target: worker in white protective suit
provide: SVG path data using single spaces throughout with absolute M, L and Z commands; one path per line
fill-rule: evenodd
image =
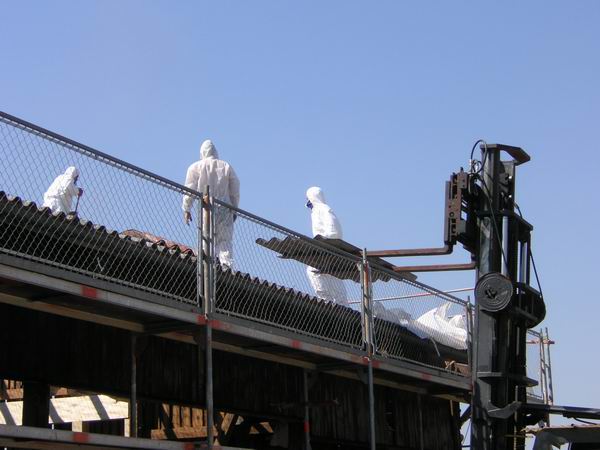
M 216 149 L 211 140 L 206 140 L 202 143 L 200 151 L 201 160 L 194 163 L 188 168 L 184 186 L 202 193 L 208 185 L 212 196 L 216 199 L 229 204 L 237 208 L 240 200 L 240 185 L 239 180 L 232 166 L 225 161 L 220 160 Z M 214 210 L 214 242 L 215 254 L 222 265 L 232 268 L 233 262 L 233 250 L 232 246 L 233 232 L 233 224 L 235 217 L 232 211 L 224 207 L 217 206 Z M 192 219 L 191 210 L 194 200 L 192 196 L 184 195 L 183 202 L 184 219 L 187 225 Z
M 333 210 L 326 203 L 322 189 L 318 187 L 312 187 L 307 190 L 306 194 L 307 200 L 306 205 L 311 211 L 312 231 L 313 237 L 319 235 L 325 238 L 334 239 L 342 239 L 343 235 L 341 225 Z M 316 296 L 324 300 L 340 304 L 347 305 L 347 294 L 342 280 L 327 274 L 320 273 L 317 268 L 307 267 L 307 274 L 311 285 L 315 292 Z
M 72 166 L 67 168 L 64 173 L 56 177 L 53 182 L 44 194 L 43 198 L 44 198 L 43 206 L 51 209 L 52 213 L 56 213 L 61 212 L 67 214 L 72 211 L 73 198 L 83 196 L 83 189 L 76 186 L 79 175 L 78 169 Z

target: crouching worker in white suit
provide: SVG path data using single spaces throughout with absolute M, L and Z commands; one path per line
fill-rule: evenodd
M 185 182 L 185 186 L 201 193 L 209 186 L 211 196 L 216 199 L 238 208 L 240 197 L 240 185 L 239 180 L 232 166 L 225 161 L 220 160 L 216 149 L 211 140 L 206 140 L 202 143 L 200 151 L 201 160 L 194 163 L 188 168 Z M 222 265 L 232 268 L 233 262 L 233 251 L 232 247 L 234 215 L 232 211 L 224 207 L 216 206 L 214 210 L 214 238 L 215 254 Z M 184 219 L 187 225 L 192 219 L 191 210 L 194 198 L 184 194 L 182 208 L 184 212 Z
M 43 206 L 51 209 L 52 213 L 56 213 L 61 212 L 67 214 L 72 211 L 72 203 L 74 198 L 83 194 L 83 189 L 76 186 L 79 175 L 77 168 L 71 166 L 67 168 L 65 172 L 57 177 L 56 178 L 44 194 L 44 199 Z
M 334 239 L 342 239 L 343 237 L 341 225 L 337 217 L 331 208 L 326 204 L 323 192 L 320 187 L 310 187 L 306 193 L 307 201 L 306 205 L 311 211 L 312 231 L 313 237 L 319 235 L 325 238 Z M 340 279 L 327 274 L 322 274 L 318 269 L 311 267 L 307 267 L 307 274 L 311 285 L 315 292 L 316 296 L 324 300 L 347 306 L 347 294 L 343 283 Z

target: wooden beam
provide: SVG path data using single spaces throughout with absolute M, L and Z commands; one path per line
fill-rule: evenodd
M 0 302 L 43 312 L 118 328 L 143 333 L 144 325 L 136 322 L 110 318 L 102 315 L 90 313 L 56 305 L 47 304 L 40 301 L 32 302 L 24 298 L 0 293 Z M 293 358 L 241 347 L 219 342 L 213 342 L 213 349 L 233 353 L 310 370 L 317 370 L 317 364 Z M 426 394 L 427 390 L 410 384 L 391 381 L 387 379 L 375 377 L 374 384 L 385 386 L 405 391 Z M 179 332 L 168 332 L 157 335 L 164 338 L 191 344 L 196 344 L 193 336 Z M 338 370 L 329 370 L 326 372 L 336 376 L 356 380 L 360 379 L 353 371 Z M 439 395 L 440 398 L 450 399 L 455 401 L 464 402 L 464 398 L 455 396 Z
M 123 419 L 128 417 L 128 404 L 105 395 L 93 395 L 89 396 L 64 397 L 49 399 L 48 406 L 45 419 L 39 418 L 40 422 L 45 422 L 46 426 L 50 423 L 54 424 L 103 420 Z M 10 401 L 1 404 L 0 409 L 0 424 L 4 425 L 10 424 L 19 426 L 23 424 L 22 419 L 22 415 L 25 405 L 23 401 Z M 40 416 L 45 411 L 39 411 Z
M 23 400 L 23 388 L 6 388 L 1 390 L 0 391 L 0 401 L 8 401 Z M 82 395 L 81 391 L 60 387 L 50 387 L 50 396 L 55 398 L 66 397 L 71 397 L 75 396 Z
M 156 429 L 151 430 L 151 439 L 163 440 L 182 439 L 188 439 L 207 438 L 207 427 L 205 426 L 196 427 L 186 426 L 173 428 Z M 217 431 L 216 427 L 213 427 L 214 435 L 217 435 Z
M 21 297 L 0 293 L 0 302 L 32 310 L 71 318 L 127 330 L 139 332 L 143 332 L 144 328 L 142 324 L 104 316 L 62 306 L 45 303 L 41 300 L 32 301 Z
M 21 388 L 16 388 L 14 389 L 6 389 L 1 391 L 0 394 L 0 400 L 5 401 L 23 400 L 23 389 Z

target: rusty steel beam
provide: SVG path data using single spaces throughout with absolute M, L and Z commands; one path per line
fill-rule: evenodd
M 460 271 L 473 270 L 477 267 L 475 261 L 470 263 L 460 264 L 450 264 L 432 265 L 410 266 L 396 266 L 392 269 L 396 272 L 403 272 L 407 271 L 414 272 L 429 272 L 452 271 Z
M 400 257 L 423 256 L 432 256 L 447 255 L 452 253 L 453 249 L 453 245 L 445 245 L 444 247 L 434 248 L 408 249 L 389 250 L 385 250 L 367 251 L 367 257 Z

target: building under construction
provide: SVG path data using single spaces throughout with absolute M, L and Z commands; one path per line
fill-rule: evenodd
M 0 347 L 1 408 L 0 445 L 13 448 L 68 448 L 72 447 L 172 449 L 212 448 L 367 449 L 460 449 L 462 444 L 460 403 L 470 404 L 474 390 L 484 392 L 493 370 L 486 376 L 472 377 L 473 366 L 482 374 L 483 344 L 471 350 L 473 320 L 470 303 L 418 282 L 411 267 L 401 268 L 341 240 L 313 239 L 192 190 L 3 112 L 0 116 Z M 78 167 L 86 193 L 75 212 L 54 214 L 41 206 L 42 194 L 55 176 L 69 166 Z M 528 254 L 519 263 L 517 312 L 525 331 L 540 322 L 545 312 L 529 286 Z M 316 298 L 306 278 L 307 266 L 342 280 L 349 298 L 346 306 Z M 222 266 L 214 254 L 214 243 L 219 234 L 219 216 L 235 215 L 234 267 Z M 418 319 L 429 312 L 443 310 L 446 317 L 461 317 L 469 330 L 463 343 L 451 341 L 443 332 Z M 449 189 L 450 200 L 467 214 L 463 229 L 456 220 L 447 227 L 447 245 L 455 237 L 469 249 L 469 186 L 459 186 Z M 536 381 L 525 375 L 524 332 L 515 351 L 522 378 L 510 378 L 521 401 Z M 195 198 L 194 227 L 181 221 L 181 198 L 185 195 Z M 542 359 L 541 402 L 552 401 L 547 358 Z M 493 279 L 486 311 L 501 311 L 503 299 L 490 293 L 497 287 Z M 546 355 L 547 335 L 529 335 L 530 341 Z M 523 225 L 514 242 L 528 244 L 530 230 Z M 487 270 L 507 273 L 512 260 L 522 256 L 509 254 L 506 268 Z M 494 398 L 499 409 L 510 407 L 509 399 Z

